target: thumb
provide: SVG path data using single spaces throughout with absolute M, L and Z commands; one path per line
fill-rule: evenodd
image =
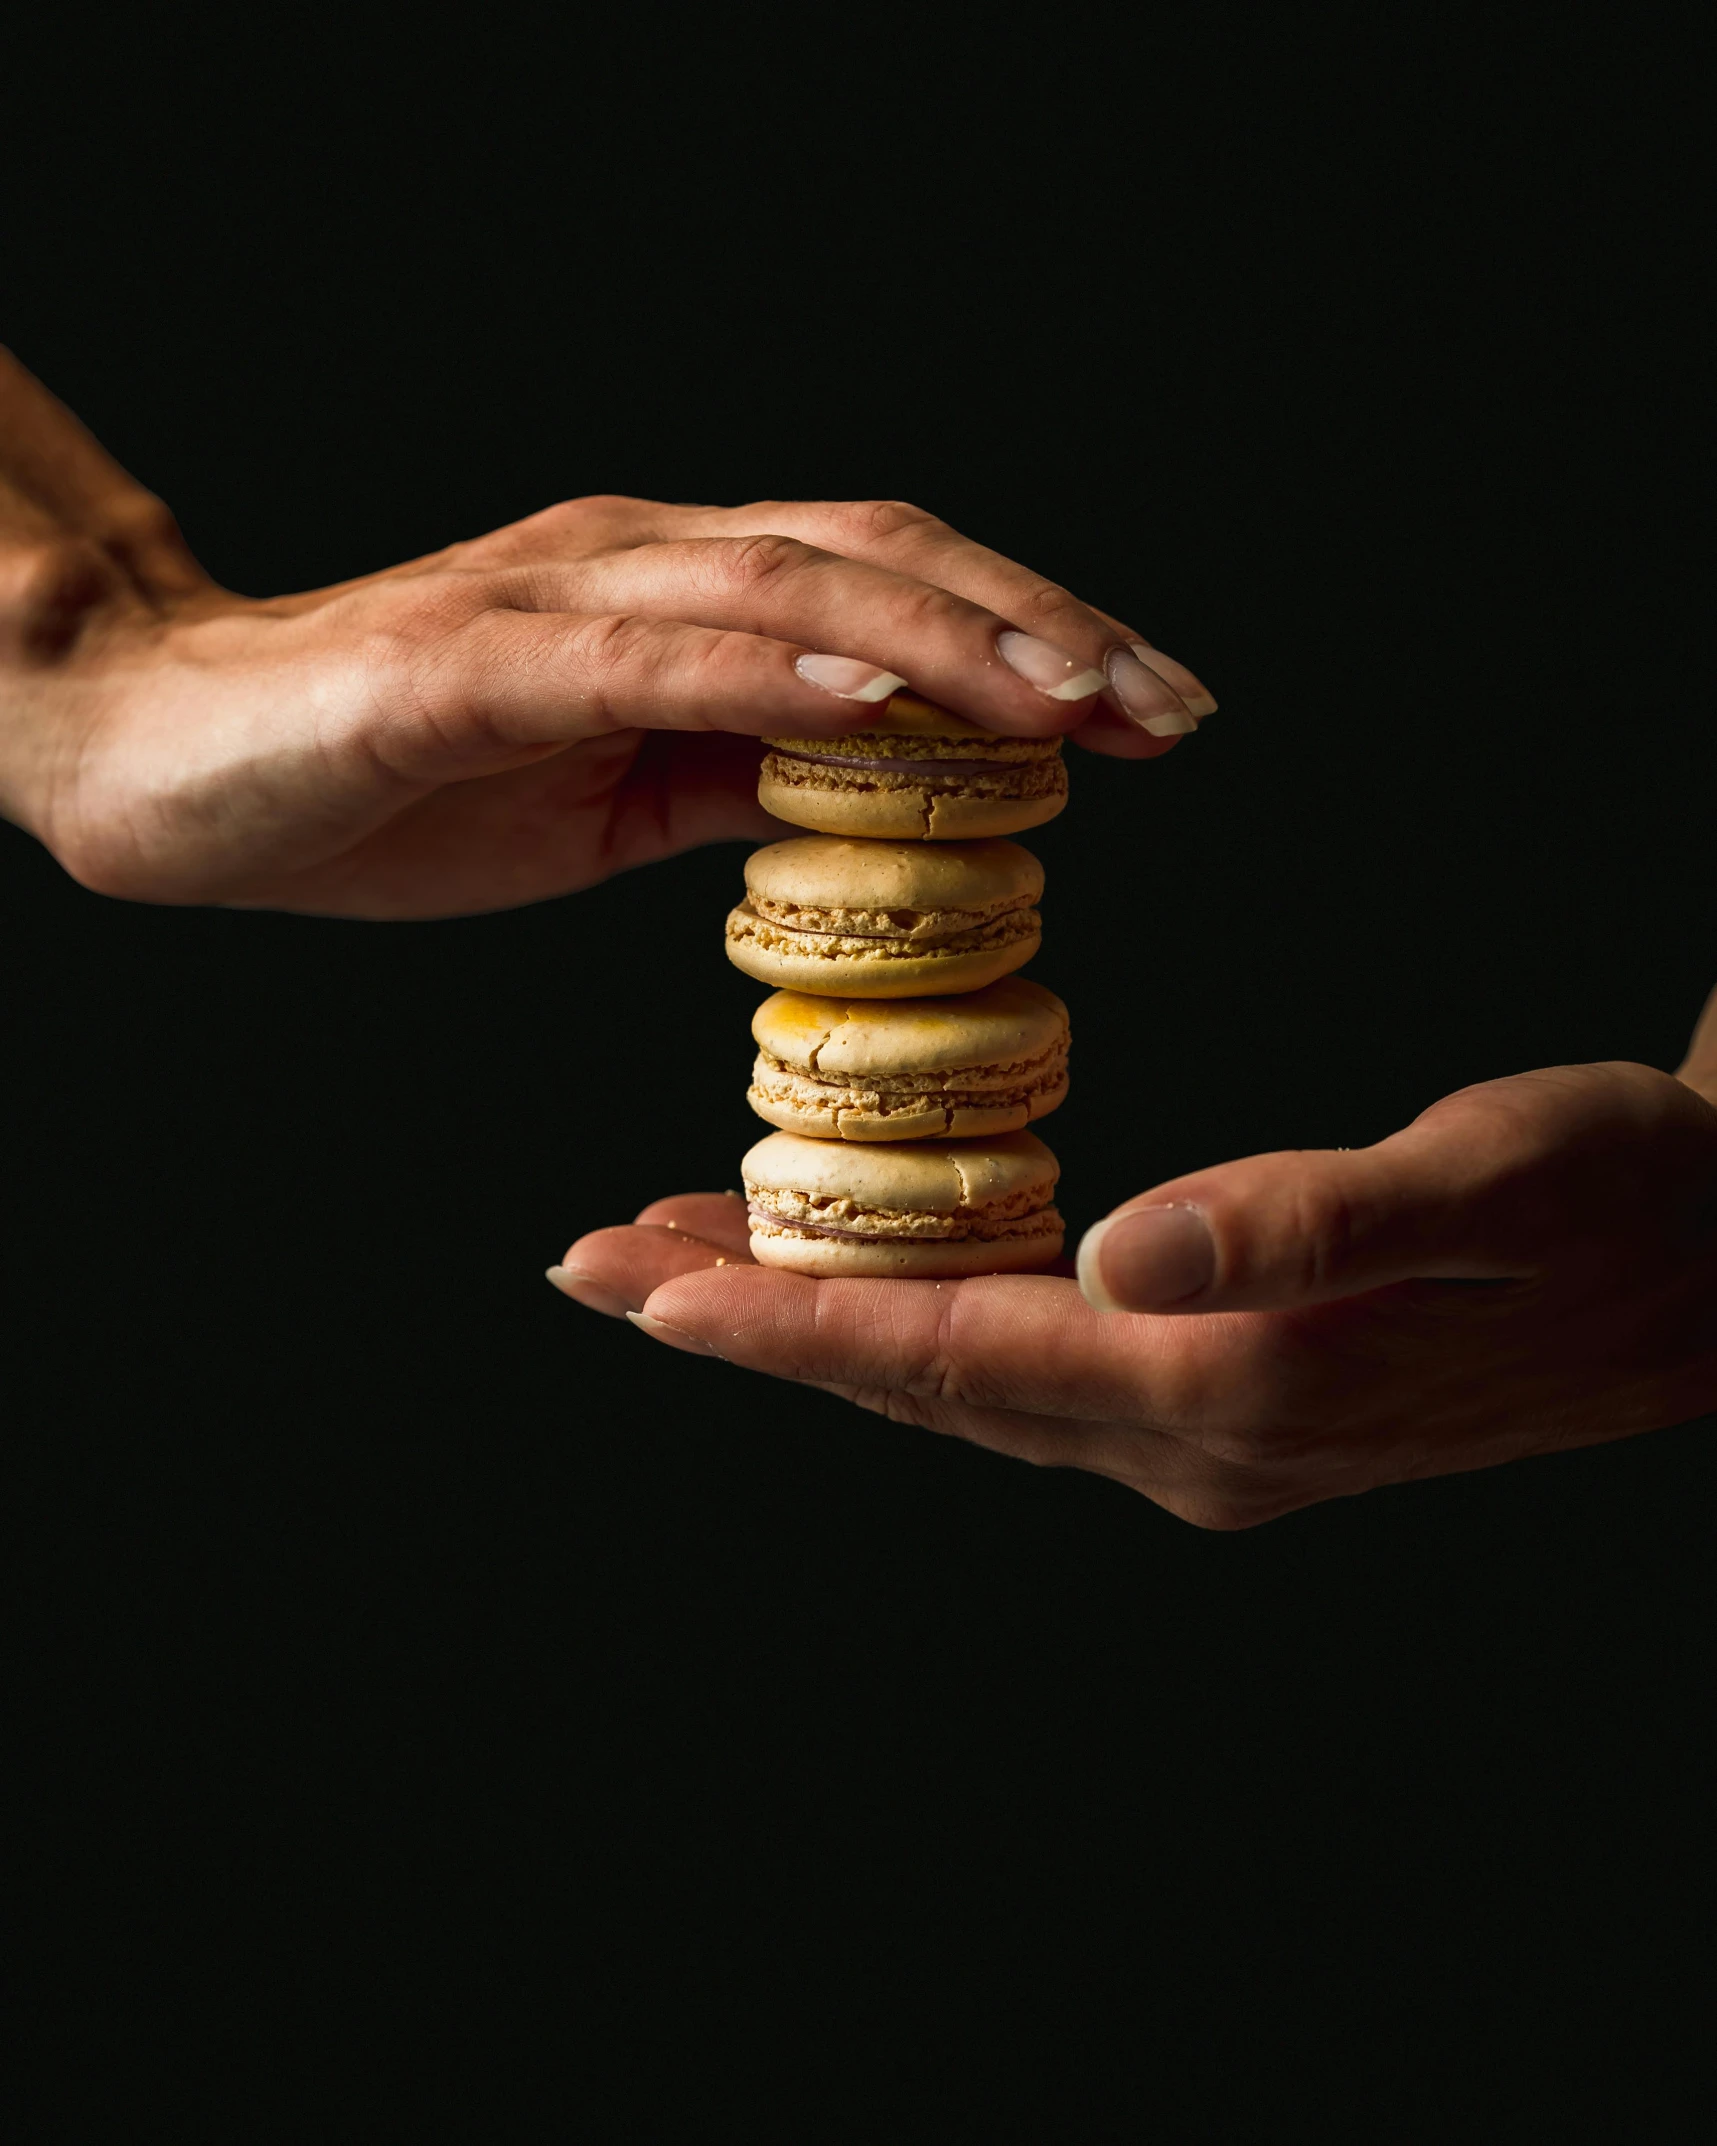
M 1643 1067 L 1612 1065 L 1554 1069 L 1485 1084 L 1444 1099 L 1403 1130 L 1367 1149 L 1268 1153 L 1183 1177 L 1127 1203 L 1087 1233 L 1077 1254 L 1080 1286 L 1092 1306 L 1103 1311 L 1200 1312 L 1309 1306 L 1415 1278 L 1506 1280 L 1528 1276 L 1590 1229 L 1614 1198 L 1618 1147 L 1675 1114 L 1674 1082 Z

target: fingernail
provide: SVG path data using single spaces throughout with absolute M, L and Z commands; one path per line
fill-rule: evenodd
M 1077 1278 L 1088 1303 L 1101 1312 L 1158 1310 L 1179 1304 L 1209 1286 L 1215 1275 L 1215 1246 L 1207 1222 L 1198 1209 L 1182 1203 L 1135 1210 L 1100 1222 L 1085 1234 L 1077 1254 Z
M 556 1265 L 546 1269 L 546 1277 L 556 1289 L 573 1300 L 607 1316 L 618 1318 L 627 1315 L 629 1308 L 625 1300 L 582 1270 Z
M 801 678 L 837 696 L 866 703 L 875 703 L 886 699 L 907 684 L 903 677 L 865 662 L 836 655 L 809 653 L 796 657 L 794 667 Z
M 1140 642 L 1130 644 L 1132 652 L 1139 660 L 1163 678 L 1180 697 L 1190 714 L 1199 719 L 1216 712 L 1218 704 L 1198 678 L 1185 666 L 1149 644 Z
M 1084 699 L 1102 690 L 1104 682 L 1101 673 L 1079 664 L 1078 660 L 1049 642 L 1016 630 L 1005 631 L 998 636 L 996 647 L 1005 662 L 1023 678 L 1051 699 L 1067 702 Z
M 1178 695 L 1163 678 L 1127 649 L 1111 649 L 1106 660 L 1107 681 L 1123 713 L 1147 732 L 1158 737 L 1187 734 L 1196 730 L 1196 721 Z
M 720 1358 L 720 1352 L 700 1338 L 655 1318 L 642 1311 L 628 1310 L 625 1315 L 630 1322 L 652 1337 L 682 1351 Z

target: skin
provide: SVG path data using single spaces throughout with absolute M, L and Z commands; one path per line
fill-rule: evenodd
M 336 588 L 258 600 L 220 589 L 189 554 L 167 508 L 131 480 L 38 382 L 0 351 L 0 807 L 92 890 L 141 901 L 256 906 L 383 919 L 472 913 L 560 895 L 705 840 L 781 834 L 754 801 L 757 735 L 838 736 L 863 710 L 797 675 L 807 651 L 865 660 L 1002 735 L 1056 735 L 1121 758 L 1154 758 L 1175 742 L 1137 728 L 1111 694 L 1058 703 L 1008 668 L 997 637 L 1015 628 L 1096 669 L 1141 636 L 900 501 L 695 508 L 603 496 L 564 503 L 513 526 Z M 1166 1306 L 1102 1254 L 1091 1283 L 1102 1311 L 1065 1274 L 934 1283 L 812 1280 L 752 1266 L 738 1200 L 688 1194 L 577 1242 L 555 1276 L 567 1294 L 685 1349 L 717 1355 L 1036 1462 L 1093 1469 L 1205 1527 L 1242 1527 L 1330 1496 L 1661 1427 L 1717 1407 L 1717 1003 L 1678 1077 L 1627 1064 L 1552 1069 L 1461 1091 L 1371 1150 L 1250 1157 L 1157 1188 L 1115 1212 L 1166 1205 L 1202 1214 L 1215 1249 L 1215 1279 Z M 1148 650 L 1160 710 L 1200 713 L 1200 683 L 1172 659 Z
M 1717 1407 L 1717 997 L 1679 1079 L 1627 1062 L 1547 1069 L 1462 1090 L 1371 1149 L 1254 1156 L 1180 1179 L 1127 1202 L 1117 1215 L 1171 1202 L 1198 1206 L 1217 1244 L 1216 1280 L 1172 1310 L 1101 1312 L 1067 1276 L 995 1277 L 944 1283 L 813 1280 L 750 1265 L 742 1200 L 730 1195 L 688 1195 L 654 1203 L 629 1227 L 596 1231 L 570 1247 L 558 1286 L 598 1311 L 624 1314 L 665 1343 L 829 1390 L 866 1408 L 1042 1465 L 1079 1467 L 1111 1478 L 1203 1528 L 1241 1529 L 1324 1499 L 1668 1427 Z
M 561 895 L 704 841 L 782 834 L 755 801 L 758 734 L 840 735 L 866 707 L 798 676 L 794 659 L 812 653 L 864 660 L 1002 735 L 1074 737 L 1113 757 L 1154 758 L 1176 741 L 1147 735 L 1105 698 L 1058 702 L 1008 667 L 997 636 L 1024 630 L 1093 668 L 1138 636 L 1055 585 L 902 502 L 780 503 L 719 510 L 613 497 L 579 498 L 439 553 L 331 588 L 258 600 L 220 589 L 191 557 L 167 508 L 128 477 L 41 384 L 0 351 L 0 811 L 36 835 L 86 887 L 138 901 L 254 906 L 371 918 L 423 918 L 492 910 Z M 1183 666 L 1157 656 L 1164 706 L 1202 690 Z

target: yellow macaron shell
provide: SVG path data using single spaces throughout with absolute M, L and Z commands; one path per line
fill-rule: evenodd
M 889 1001 L 843 1001 L 779 991 L 759 1008 L 751 1028 L 759 1047 L 749 1098 L 754 1111 L 774 1125 L 812 1137 L 864 1141 L 989 1136 L 1020 1129 L 1056 1108 L 1067 1093 L 1068 1016 L 1059 998 L 1027 979 L 1009 978 L 967 996 Z
M 1039 949 L 1042 924 L 1034 905 L 1043 887 L 1043 869 L 1032 855 L 1012 842 L 994 840 L 955 844 L 851 840 L 810 835 L 768 845 L 754 853 L 745 866 L 748 900 L 730 913 L 727 928 L 728 957 L 749 975 L 780 988 L 819 995 L 896 999 L 977 990 L 1023 966 Z
M 1033 1134 L 1021 1131 L 990 1140 L 855 1144 L 773 1132 L 749 1151 L 741 1165 L 752 1219 L 751 1252 L 761 1264 L 814 1274 L 953 1275 L 1014 1271 L 1046 1265 L 1061 1249 L 1064 1230 L 1051 1202 L 1059 1168 L 1051 1152 Z
M 1005 900 L 1038 901 L 1044 886 L 1043 867 L 1031 853 L 1012 841 L 996 840 L 937 845 L 910 841 L 860 841 L 812 835 L 791 838 L 765 845 L 752 853 L 745 864 L 745 882 L 750 895 L 804 907 L 925 911 L 977 908 Z
M 905 691 L 897 691 L 879 710 L 854 722 L 854 729 L 871 735 L 992 740 L 999 735 L 945 708 Z M 798 742 L 794 740 L 765 738 L 765 744 Z

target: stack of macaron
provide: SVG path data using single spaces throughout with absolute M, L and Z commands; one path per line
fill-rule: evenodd
M 1050 991 L 1015 974 L 1040 948 L 1042 866 L 1009 836 L 1052 818 L 1067 801 L 1060 740 L 1005 739 L 901 691 L 851 734 L 831 739 L 767 738 L 758 795 L 773 816 L 817 832 L 765 846 L 747 861 L 747 897 L 727 918 L 727 954 L 749 976 L 776 987 L 752 1020 L 757 1053 L 748 1101 L 776 1130 L 751 1149 L 742 1163 L 754 1258 L 807 1274 L 948 1277 L 1042 1268 L 1062 1251 L 1063 1225 L 1053 1203 L 1058 1164 L 1028 1126 L 1058 1106 L 1067 1091 L 1068 1012 Z

